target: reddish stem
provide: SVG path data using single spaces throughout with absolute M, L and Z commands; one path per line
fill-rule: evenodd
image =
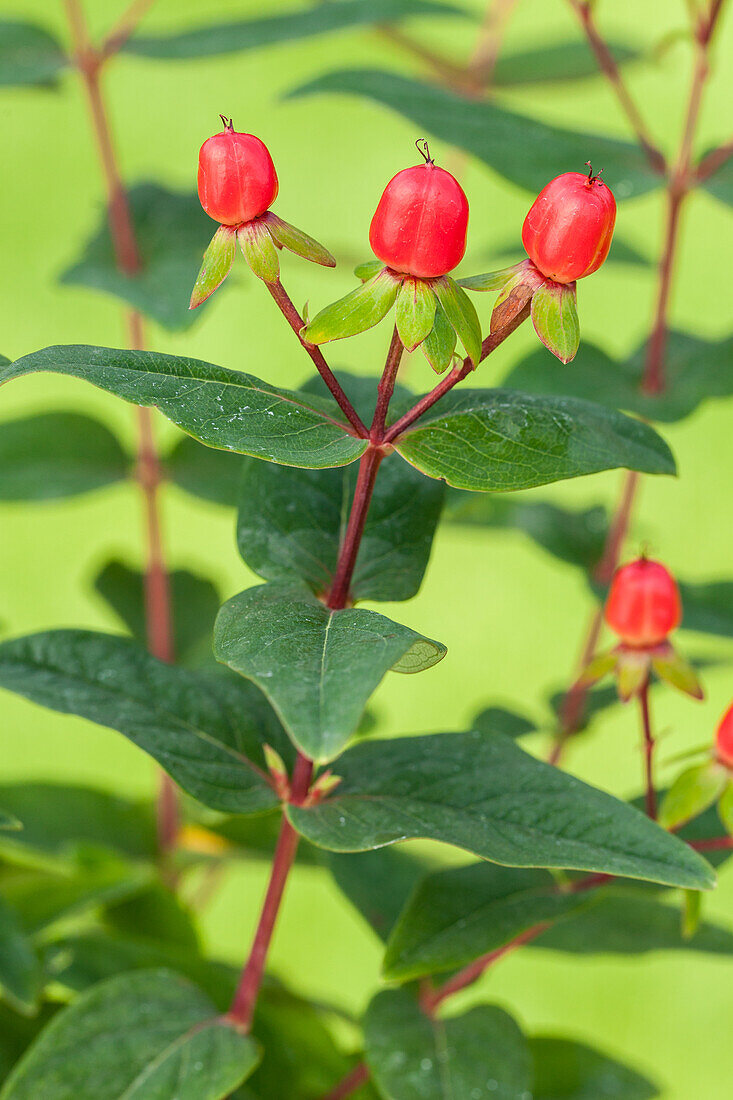
M 714 174 L 728 162 L 733 156 L 733 141 L 730 141 L 711 151 L 699 162 L 696 172 L 696 178 L 697 182 L 703 182 Z
M 134 0 L 105 38 L 101 50 L 102 57 L 106 59 L 116 53 L 132 35 L 140 22 L 152 6 L 154 0 Z
M 699 852 L 733 849 L 733 836 L 728 835 L 719 837 L 709 838 L 688 842 L 691 848 Z
M 299 841 L 299 835 L 290 824 L 284 813 L 272 864 L 270 877 L 262 909 L 249 956 L 227 1017 L 245 1032 L 250 1030 L 257 998 L 264 973 L 265 962 L 273 934 L 287 879 L 294 861 Z M 294 768 L 290 799 L 296 805 L 303 802 L 309 789 L 313 771 L 313 762 L 299 753 Z
M 327 601 L 327 606 L 334 610 L 342 609 L 348 604 L 349 590 L 367 517 L 379 466 L 384 455 L 384 451 L 371 445 L 360 460 L 359 468 L 353 501 L 345 535 L 339 554 L 334 578 Z
M 645 366 L 641 389 L 648 394 L 659 394 L 665 389 L 665 375 L 664 366 L 668 329 L 668 317 L 670 297 L 678 239 L 680 213 L 686 191 L 670 187 L 667 194 L 667 220 L 664 249 L 659 266 L 659 286 L 653 327 L 647 347 Z
M 397 376 L 404 349 L 397 329 L 395 326 L 384 370 L 378 386 L 378 396 L 370 434 L 373 443 L 380 444 L 383 440 L 387 413 L 394 390 Z
M 652 731 L 649 702 L 649 683 L 648 679 L 639 692 L 639 698 L 644 740 L 646 791 L 646 809 L 649 817 L 656 821 L 657 814 L 656 793 L 654 779 L 654 755 L 655 741 Z
M 302 346 L 307 352 L 332 395 L 357 435 L 362 438 L 369 438 L 369 432 L 354 408 L 349 399 L 328 365 L 319 347 L 304 340 L 300 334 L 305 323 L 279 280 L 265 284 Z
M 343 1078 L 341 1082 L 322 1099 L 325 1100 L 344 1100 L 369 1080 L 370 1073 L 369 1069 L 365 1063 L 361 1062 Z

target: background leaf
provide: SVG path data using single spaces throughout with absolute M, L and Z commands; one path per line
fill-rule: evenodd
M 16 913 L 4 899 L 0 897 L 0 992 L 13 1008 L 27 1015 L 32 1015 L 36 1009 L 42 983 L 42 974 L 40 961 Z
M 183 435 L 164 461 L 164 473 L 176 484 L 190 494 L 215 503 L 235 507 L 239 499 L 243 460 L 239 455 L 205 446 L 192 437 Z
M 410 838 L 426 838 L 453 844 L 486 859 L 511 866 L 568 868 L 606 872 L 670 884 L 705 888 L 714 882 L 710 866 L 687 846 L 644 817 L 639 811 L 527 754 L 507 737 L 474 732 L 441 734 L 358 744 L 340 758 L 337 771 L 342 781 L 332 794 L 312 808 L 288 807 L 287 812 L 295 828 L 314 844 L 336 851 L 363 851 Z
M 24 85 L 55 86 L 59 73 L 68 65 L 68 60 L 59 42 L 45 29 L 35 24 L 13 20 L 0 20 L 0 85 Z
M 507 51 L 498 57 L 492 75 L 492 86 L 500 87 L 547 82 L 577 80 L 601 75 L 595 56 L 585 40 L 562 41 L 514 52 Z M 605 42 L 619 66 L 641 58 L 641 51 L 633 46 L 605 38 Z
M 98 420 L 70 412 L 40 413 L 0 423 L 0 500 L 44 500 L 70 497 L 112 484 L 129 476 L 131 461 L 112 432 Z
M 553 1036 L 535 1036 L 528 1039 L 534 1066 L 534 1086 L 532 1090 L 533 1100 L 603 1100 L 652 1100 L 659 1095 L 659 1090 L 652 1082 L 609 1056 L 578 1042 Z
M 427 861 L 400 848 L 387 847 L 372 851 L 353 853 L 321 852 L 320 855 L 339 888 L 381 939 L 386 940 L 413 889 L 431 866 Z

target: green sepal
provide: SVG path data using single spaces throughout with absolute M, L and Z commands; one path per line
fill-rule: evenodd
M 685 659 L 673 650 L 671 646 L 662 652 L 652 656 L 652 666 L 657 675 L 676 689 L 699 700 L 704 699 L 704 692 L 694 670 Z
M 659 822 L 666 829 L 673 830 L 700 815 L 714 803 L 724 791 L 728 780 L 727 770 L 720 764 L 712 759 L 704 763 L 685 770 L 677 778 L 666 793 L 662 802 L 659 813 Z
M 384 269 L 384 264 L 379 260 L 372 260 L 359 264 L 354 269 L 354 274 L 361 282 L 367 282 Z
M 419 278 L 408 276 L 403 282 L 399 290 L 396 303 L 396 328 L 406 351 L 412 351 L 428 337 L 433 328 L 437 304 L 437 300 L 431 285 Z
M 439 374 L 443 373 L 451 366 L 455 351 L 457 337 L 456 333 L 440 303 L 436 302 L 436 309 L 434 319 L 433 328 L 421 345 L 421 349 L 434 371 Z
M 581 674 L 578 681 L 578 686 L 586 687 L 594 684 L 616 669 L 618 664 L 618 655 L 614 652 L 610 652 L 595 656 L 584 669 Z
M 267 226 L 275 244 L 305 259 L 323 266 L 336 267 L 336 260 L 330 251 L 313 238 L 296 227 L 280 218 L 269 210 L 261 219 Z
M 577 307 L 576 282 L 562 284 L 547 280 L 536 289 L 531 300 L 531 317 L 536 332 L 545 347 L 563 363 L 569 363 L 575 356 L 579 347 L 580 335 Z
M 526 260 L 516 266 L 514 275 L 505 282 L 494 306 L 490 324 L 490 332 L 494 333 L 500 330 L 510 323 L 526 306 L 531 300 L 534 293 L 544 283 L 544 278 L 530 260 Z
M 346 338 L 368 330 L 380 322 L 394 305 L 401 281 L 384 267 L 376 275 L 341 299 L 325 307 L 301 332 L 303 339 L 312 344 L 319 344 L 327 341 Z
M 236 231 L 232 226 L 220 225 L 205 252 L 202 264 L 191 295 L 189 309 L 195 309 L 205 301 L 221 284 L 230 272 L 234 260 Z
M 450 277 L 450 276 L 446 275 L 432 283 L 439 301 L 445 312 L 450 323 L 455 330 L 475 368 L 481 360 L 482 338 L 480 322 L 474 306 L 463 289 Z
M 524 268 L 526 261 L 498 270 L 456 280 L 458 285 L 467 290 L 478 292 L 488 292 L 502 290 L 506 284 L 519 270 Z
M 626 702 L 640 691 L 649 678 L 650 666 L 650 657 L 646 651 L 625 649 L 618 653 L 616 672 L 618 693 L 621 700 Z
M 685 890 L 683 896 L 681 914 L 681 934 L 684 940 L 691 940 L 699 929 L 702 913 L 702 892 L 693 890 Z
M 278 255 L 268 227 L 264 220 L 256 219 L 237 227 L 237 237 L 240 247 L 245 259 L 253 273 L 266 283 L 273 283 L 278 280 L 280 271 Z
M 733 836 L 733 775 L 729 772 L 729 777 L 727 785 L 718 804 L 718 813 L 727 833 Z

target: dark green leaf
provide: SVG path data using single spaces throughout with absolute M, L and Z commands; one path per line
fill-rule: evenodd
M 31 23 L 6 20 L 0 20 L 0 85 L 29 85 L 54 86 L 59 74 L 69 63 L 59 42 L 46 29 Z
M 585 695 L 584 704 L 579 725 L 575 727 L 575 732 L 585 729 L 597 715 L 620 702 L 616 686 L 612 684 L 608 686 L 591 688 Z M 552 710 L 560 721 L 567 695 L 567 688 L 552 694 L 548 701 Z
M 476 715 L 472 722 L 472 728 L 488 734 L 501 733 L 511 738 L 516 739 L 535 731 L 537 727 L 535 723 L 521 715 L 500 706 L 490 706 Z
M 251 460 L 244 464 L 237 532 L 240 553 L 249 567 L 268 581 L 300 577 L 318 594 L 331 586 L 358 473 L 355 465 L 327 471 L 303 471 Z M 380 467 L 350 590 L 354 599 L 401 600 L 412 598 L 419 589 L 427 564 L 444 494 L 444 486 L 425 478 L 397 458 L 387 457 Z
M 531 1092 L 533 1100 L 652 1100 L 659 1095 L 659 1090 L 647 1079 L 608 1056 L 581 1043 L 552 1036 L 535 1036 L 528 1040 L 535 1068 L 534 1086 Z
M 42 975 L 40 962 L 16 912 L 0 897 L 0 993 L 16 1010 L 29 1015 L 35 1011 L 41 990 Z
M 252 1073 L 260 1059 L 258 1044 L 228 1023 L 226 1017 L 216 1016 L 214 1006 L 200 990 L 172 972 L 160 970 L 121 975 L 89 990 L 72 1005 L 60 1012 L 34 1043 L 9 1078 L 1 1094 L 3 1100 L 59 1100 L 117 1100 L 123 1096 L 144 1100 L 163 1100 L 175 1096 L 177 1100 L 223 1100 Z
M 191 292 L 212 232 L 212 222 L 203 211 L 195 193 L 185 194 L 170 191 L 154 183 L 139 183 L 129 189 L 128 195 L 142 266 L 140 273 L 131 275 L 119 272 L 109 232 L 106 211 L 102 212 L 99 230 L 89 241 L 80 261 L 64 272 L 60 281 L 65 284 L 78 285 L 112 294 L 169 330 L 185 330 L 194 323 L 198 315 L 189 309 Z
M 445 647 L 376 613 L 358 608 L 334 611 L 324 606 L 303 584 L 276 582 L 244 591 L 223 605 L 215 626 L 215 652 L 218 659 L 257 684 L 265 692 L 296 745 L 311 758 L 322 763 L 337 757 L 357 728 L 367 701 L 387 671 L 416 672 L 432 666 L 445 655 Z
M 164 462 L 165 474 L 180 487 L 190 494 L 215 503 L 233 507 L 237 505 L 243 460 L 240 456 L 227 451 L 221 451 L 201 444 L 193 437 L 183 435 Z
M 430 868 L 428 863 L 398 848 L 388 847 L 373 851 L 347 854 L 330 852 L 320 854 L 340 889 L 382 940 L 386 940 L 414 887 Z
M 718 200 L 733 207 L 733 158 L 729 157 L 721 168 L 704 180 L 701 186 Z
M 513 1019 L 499 1008 L 483 1006 L 446 1020 L 427 1017 L 409 993 L 402 991 L 386 991 L 377 995 L 368 1007 L 364 1023 L 367 1062 L 384 1100 L 488 1100 L 492 1095 L 507 1100 L 526 1100 L 531 1082 L 531 1060 L 525 1039 Z
M 475 307 L 463 289 L 447 275 L 432 284 L 436 295 L 448 321 L 453 328 L 474 365 L 478 366 L 481 356 L 482 338 L 481 327 Z
M 195 58 L 256 49 L 353 27 L 397 20 L 410 16 L 466 16 L 462 7 L 425 0 L 330 0 L 329 3 L 261 18 L 206 25 L 178 33 L 152 36 L 138 34 L 129 39 L 122 48 L 128 52 L 148 57 L 172 60 Z
M 548 280 L 535 291 L 531 300 L 531 317 L 537 334 L 550 352 L 564 364 L 569 363 L 575 356 L 578 350 L 580 339 L 580 330 L 578 316 L 575 284 L 564 285 L 553 283 Z
M 666 443 L 647 425 L 599 405 L 573 398 L 541 396 L 502 389 L 452 391 L 394 442 L 399 453 L 426 475 L 442 479 L 455 488 L 485 491 L 501 491 L 522 489 L 623 466 L 649 473 L 675 473 L 674 459 Z
M 0 830 L 18 831 L 18 830 L 22 829 L 22 823 L 14 815 L 10 814 L 4 809 L 0 807 Z
M 687 417 L 706 399 L 733 395 L 733 337 L 713 342 L 672 331 L 669 336 L 665 356 L 666 389 L 660 394 L 644 394 L 641 389 L 645 354 L 643 346 L 628 360 L 621 362 L 612 359 L 599 348 L 584 342 L 573 362 L 572 370 L 567 370 L 541 350 L 532 353 L 518 364 L 505 380 L 507 386 L 528 390 L 536 394 L 568 394 L 632 412 L 652 420 L 670 422 Z
M 680 950 L 730 956 L 733 952 L 733 933 L 724 928 L 703 922 L 694 936 L 685 939 L 682 935 L 679 906 L 666 903 L 637 890 L 615 887 L 601 890 L 567 920 L 559 922 L 532 942 L 532 946 L 579 955 L 606 954 L 633 955 L 659 951 Z
M 311 842 L 334 851 L 363 851 L 410 838 L 428 838 L 455 845 L 486 859 L 510 866 L 561 868 L 606 872 L 673 885 L 707 888 L 715 882 L 711 868 L 699 855 L 630 806 L 525 753 L 509 737 L 475 732 L 431 735 L 355 745 L 338 762 L 339 787 L 315 807 L 305 808 L 291 806 L 286 810 L 294 826 Z
M 350 292 L 345 296 L 322 309 L 306 326 L 302 334 L 304 339 L 315 344 L 346 338 L 363 332 L 379 323 L 394 305 L 400 285 L 399 281 L 388 269 L 383 268 L 376 275 Z
M 220 286 L 229 273 L 234 261 L 236 246 L 236 230 L 228 225 L 220 225 L 214 235 L 205 252 L 202 265 L 193 288 L 188 309 L 195 309 L 210 297 L 213 292 Z
M 92 418 L 69 412 L 40 414 L 3 422 L 0 426 L 0 500 L 44 500 L 68 497 L 91 491 L 126 478 L 130 471 L 130 461 L 117 439 L 107 427 Z
M 59 630 L 0 643 L 0 686 L 62 713 L 71 713 L 117 730 L 153 756 L 187 792 L 216 810 L 247 813 L 260 812 L 277 804 L 277 799 L 264 774 L 263 741 L 285 750 L 277 721 L 259 692 L 235 678 L 181 669 L 158 662 L 141 647 L 127 639 L 85 631 Z
M 153 880 L 148 887 L 109 906 L 104 915 L 104 927 L 113 934 L 132 938 L 144 937 L 184 949 L 195 954 L 200 952 L 199 933 L 194 916 L 179 897 L 160 881 Z M 200 984 L 200 979 L 197 974 L 194 980 Z M 188 977 L 192 976 L 189 971 L 183 971 Z M 169 965 L 157 962 L 153 965 Z
M 449 489 L 442 517 L 447 521 L 467 526 L 497 528 L 512 527 L 522 531 L 545 550 L 561 560 L 591 571 L 602 557 L 608 530 L 608 518 L 605 508 L 597 506 L 575 511 L 559 507 L 548 502 L 489 496 Z
M 718 581 L 699 584 L 680 583 L 679 587 L 682 600 L 683 614 L 682 628 L 689 630 L 726 637 L 733 637 L 733 581 Z
M 412 351 L 427 338 L 433 328 L 437 304 L 435 294 L 429 284 L 422 280 L 408 277 L 403 282 L 399 291 L 396 307 L 396 326 L 401 340 L 406 350 Z
M 552 875 L 545 871 L 501 867 L 486 862 L 430 874 L 416 887 L 390 935 L 383 966 L 385 978 L 403 981 L 461 967 L 507 943 L 536 924 L 555 921 L 588 901 L 582 894 L 561 893 Z
M 421 345 L 421 350 L 436 373 L 442 373 L 451 366 L 455 350 L 457 337 L 455 330 L 449 321 L 442 307 L 438 302 L 436 309 L 433 328 Z
M 274 241 L 280 246 L 305 259 L 323 266 L 332 267 L 336 266 L 336 260 L 326 248 L 313 238 L 301 230 L 280 218 L 269 210 L 262 219 L 266 224 Z
M 598 75 L 600 71 L 596 57 L 584 39 L 554 43 L 516 52 L 504 52 L 497 60 L 492 73 L 491 84 L 496 87 L 510 86 L 543 82 L 581 79 Z M 619 65 L 639 59 L 642 55 L 637 48 L 618 42 L 606 40 L 606 44 Z
M 388 72 L 372 70 L 343 70 L 324 75 L 294 90 L 291 96 L 328 92 L 343 93 L 366 97 L 393 109 L 427 132 L 476 156 L 509 181 L 536 193 L 552 178 L 576 166 L 580 167 L 590 158 L 605 165 L 604 178 L 620 200 L 660 187 L 664 179 L 650 168 L 644 154 L 637 145 L 597 135 L 552 126 L 512 112 L 492 101 L 464 97 L 447 89 Z
M 286 464 L 320 468 L 346 464 L 361 456 L 367 443 L 350 435 L 345 424 L 331 416 L 331 403 L 323 398 L 277 389 L 254 377 L 193 359 L 149 352 L 73 345 L 47 348 L 20 359 L 0 370 L 0 383 L 29 373 L 48 371 L 84 379 L 132 403 L 156 407 L 189 434 L 210 446 Z
M 221 601 L 216 585 L 186 570 L 175 570 L 168 575 L 172 608 L 174 652 L 178 664 L 196 664 L 202 662 L 207 652 L 211 655 L 211 637 L 214 621 Z M 143 644 L 147 643 L 144 575 L 120 561 L 110 561 L 94 580 L 94 587 L 113 609 L 135 639 Z

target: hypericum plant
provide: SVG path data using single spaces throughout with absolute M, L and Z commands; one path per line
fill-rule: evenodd
M 0 685 L 41 704 L 115 728 L 154 757 L 193 799 L 166 859 L 160 862 L 148 808 L 90 791 L 3 786 L 1 816 L 0 984 L 10 1005 L 0 1049 L 9 1068 L 0 1100 L 225 1100 L 338 1100 L 349 1095 L 390 1100 L 543 1100 L 579 1096 L 652 1097 L 656 1086 L 612 1059 L 568 1038 L 527 1037 L 508 1013 L 490 1004 L 445 1017 L 443 1006 L 512 949 L 531 944 L 565 953 L 687 948 L 731 954 L 733 936 L 700 920 L 700 898 L 714 882 L 713 868 L 731 851 L 731 714 L 724 716 L 706 760 L 674 781 L 657 814 L 649 695 L 651 670 L 698 695 L 697 680 L 668 645 L 681 608 L 676 583 L 664 567 L 644 559 L 618 570 L 607 601 L 607 621 L 622 640 L 603 668 L 618 670 L 623 694 L 640 698 L 647 756 L 647 815 L 537 759 L 517 743 L 534 725 L 516 713 L 490 706 L 465 732 L 372 739 L 367 702 L 387 671 L 418 673 L 445 657 L 446 646 L 359 604 L 409 599 L 421 585 L 438 519 L 520 527 L 558 556 L 609 582 L 620 554 L 639 473 L 672 473 L 675 460 L 652 427 L 614 407 L 652 415 L 619 365 L 606 358 L 585 392 L 583 356 L 561 383 L 577 396 L 554 395 L 552 361 L 539 348 L 539 377 L 520 364 L 532 384 L 503 389 L 459 387 L 530 315 L 541 340 L 566 362 L 579 344 L 574 281 L 595 271 L 607 256 L 616 209 L 611 191 L 596 176 L 559 170 L 582 164 L 578 149 L 602 152 L 619 197 L 668 179 L 671 233 L 663 263 L 660 307 L 643 379 L 647 394 L 662 389 L 669 284 L 678 210 L 688 190 L 726 161 L 720 149 L 694 167 L 690 143 L 720 2 L 694 14 L 699 64 L 678 164 L 671 171 L 630 107 L 643 167 L 626 145 L 542 126 L 475 97 L 492 76 L 501 84 L 498 60 L 440 72 L 472 99 L 426 87 L 401 102 L 425 104 L 432 132 L 450 118 L 451 139 L 473 148 L 476 110 L 486 116 L 484 159 L 527 188 L 526 149 L 530 140 L 542 173 L 521 237 L 531 258 L 498 274 L 452 279 L 465 247 L 469 207 L 459 181 L 431 160 L 397 174 L 379 202 L 369 237 L 378 262 L 356 268 L 361 286 L 311 319 L 301 317 L 280 281 L 279 247 L 331 267 L 331 253 L 272 213 L 278 179 L 266 146 L 228 124 L 202 146 L 198 195 L 218 225 L 191 298 L 195 307 L 223 282 L 239 244 L 320 375 L 291 391 L 235 370 L 157 352 L 80 346 L 48 348 L 0 366 L 0 381 L 43 370 L 79 377 L 144 408 L 154 405 L 188 434 L 162 469 L 198 495 L 239 503 L 238 545 L 245 562 L 266 582 L 231 599 L 218 612 L 213 645 L 222 669 L 173 667 L 122 637 L 75 630 L 50 631 L 0 644 Z M 384 988 L 371 1000 L 348 1056 L 334 1040 L 328 1008 L 265 977 L 266 958 L 288 875 L 297 855 L 321 863 L 384 940 Z M 438 7 L 424 3 L 342 0 L 292 15 L 158 38 L 132 35 L 146 2 L 136 3 L 98 50 L 83 42 L 75 60 L 100 111 L 99 67 L 121 47 L 150 56 L 177 56 L 387 18 Z M 249 956 L 239 974 L 202 956 L 179 886 L 189 867 L 215 875 L 233 853 L 272 860 L 270 879 Z M 88 464 L 66 472 L 87 486 L 127 476 L 127 455 L 81 418 L 50 422 L 39 416 L 7 435 L 55 469 L 54 433 L 66 429 Z M 631 470 L 620 512 L 608 530 L 598 508 L 575 514 L 544 502 L 494 496 L 617 467 Z M 364 332 L 395 306 L 395 323 L 381 376 L 337 379 L 318 345 Z M 115 176 L 110 194 L 110 231 L 154 224 L 169 249 L 179 240 L 185 201 L 153 188 L 131 191 L 129 217 L 119 222 L 125 191 Z M 120 294 L 181 316 L 189 293 L 155 294 L 155 251 L 115 284 L 96 244 L 85 264 Z M 560 701 L 554 764 L 572 734 L 610 702 L 586 674 Z M 96 582 L 138 636 L 141 586 L 113 567 Z M 211 597 L 178 572 L 170 585 L 197 650 Z M 420 347 L 442 380 L 419 399 L 397 380 L 405 350 Z M 439 871 L 427 856 L 393 849 L 410 837 L 448 843 L 478 858 L 465 866 Z M 590 4 L 572 0 L 602 65 L 625 100 L 617 62 L 595 29 Z M 355 73 L 352 85 L 384 100 L 409 80 Z M 500 291 L 486 338 L 465 289 Z M 721 594 L 684 588 L 685 609 L 721 612 Z M 31 467 L 0 471 L 19 493 L 34 481 Z M 542 54 L 513 61 L 533 75 Z M 582 664 L 598 648 L 598 616 Z M 682 922 L 670 888 L 684 889 Z

